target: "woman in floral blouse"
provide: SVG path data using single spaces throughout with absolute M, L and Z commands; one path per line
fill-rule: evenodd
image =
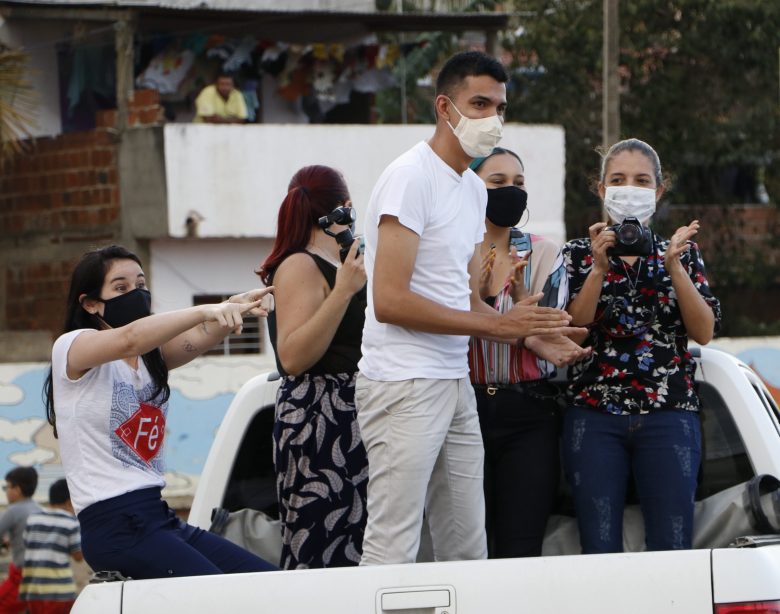
M 622 529 L 624 508 L 629 478 L 633 475 L 645 523 L 647 550 L 687 549 L 692 546 L 693 505 L 701 456 L 700 403 L 694 387 L 695 364 L 688 349 L 688 340 L 708 344 L 720 322 L 720 305 L 710 292 L 698 246 L 690 240 L 699 230 L 698 220 L 678 229 L 668 241 L 645 228 L 664 190 L 660 160 L 651 146 L 635 138 L 614 144 L 603 158 L 598 190 L 613 225 L 634 217 L 645 227 L 644 250 L 629 250 L 605 222 L 589 227 L 590 238 L 572 240 L 562 248 L 569 279 L 570 298 L 568 308 L 574 326 L 588 326 L 593 353 L 570 369 L 569 407 L 564 418 L 563 451 L 567 477 L 573 491 L 583 553 L 617 552 L 623 550 Z M 615 255 L 616 248 L 621 253 L 637 251 L 644 255 Z

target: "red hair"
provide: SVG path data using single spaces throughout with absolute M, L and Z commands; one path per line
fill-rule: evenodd
M 340 172 L 330 167 L 322 165 L 313 165 L 299 169 L 292 178 L 288 186 L 288 192 L 279 209 L 276 238 L 270 254 L 256 272 L 265 284 L 269 286 L 269 280 L 282 261 L 290 255 L 304 250 L 310 239 L 312 228 L 317 226 L 319 218 L 328 214 L 335 208 L 347 202 L 350 198 L 346 183 Z

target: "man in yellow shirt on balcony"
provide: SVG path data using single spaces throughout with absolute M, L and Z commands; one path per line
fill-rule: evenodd
M 227 74 L 219 74 L 214 84 L 205 87 L 195 100 L 196 112 L 194 123 L 215 123 L 219 124 L 232 123 L 245 123 L 248 116 L 247 108 L 243 96 L 239 90 L 235 88 L 233 77 Z

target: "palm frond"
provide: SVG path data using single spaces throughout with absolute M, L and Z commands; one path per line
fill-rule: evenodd
M 29 73 L 28 60 L 27 54 L 21 50 L 0 46 L 0 160 L 5 160 L 22 150 L 20 140 L 31 137 L 31 133 L 36 121 L 37 98 L 34 91 L 27 78 Z

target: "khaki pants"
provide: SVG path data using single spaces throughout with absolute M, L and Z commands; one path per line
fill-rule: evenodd
M 468 378 L 452 380 L 418 379 L 390 382 L 375 381 L 358 374 L 355 397 L 359 427 L 369 460 L 368 519 L 363 545 L 362 565 L 414 562 L 418 551 L 424 509 L 427 515 L 436 560 L 466 560 L 487 558 L 483 485 L 484 454 L 473 389 Z

